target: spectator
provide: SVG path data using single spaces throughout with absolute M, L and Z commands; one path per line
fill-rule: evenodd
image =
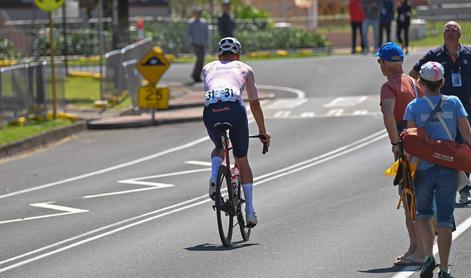
M 383 43 L 383 36 L 384 30 L 386 33 L 386 38 L 385 42 L 390 42 L 391 40 L 391 23 L 394 17 L 394 5 L 393 0 L 382 0 L 382 7 L 380 17 L 379 36 L 378 41 L 378 45 L 382 45 Z
M 444 45 L 429 51 L 416 63 L 410 73 L 411 77 L 418 78 L 420 67 L 428 61 L 436 61 L 443 65 L 444 69 L 444 75 L 445 83 L 440 92 L 445 95 L 453 95 L 458 97 L 463 105 L 468 115 L 471 115 L 471 47 L 462 45 L 458 42 L 461 36 L 461 27 L 457 22 L 451 21 L 445 24 L 443 33 L 444 39 Z M 465 186 L 460 192 L 460 197 L 459 201 L 463 203 L 467 203 L 471 201 L 469 189 L 469 186 Z M 459 132 L 456 140 L 463 144 L 463 138 Z M 471 124 L 471 116 L 468 116 L 468 120 Z
M 422 89 L 416 86 L 414 79 L 403 73 L 403 52 L 400 46 L 392 42 L 388 42 L 381 47 L 377 53 L 378 58 L 382 73 L 389 79 L 381 86 L 380 99 L 381 111 L 383 115 L 384 124 L 389 136 L 392 146 L 392 150 L 397 161 L 399 153 L 397 144 L 399 137 L 399 133 L 406 127 L 406 123 L 403 119 L 404 112 L 407 105 L 411 100 L 423 95 Z M 421 239 L 416 226 L 412 220 L 406 215 L 406 226 L 409 236 L 409 249 L 401 256 L 395 258 L 394 265 L 399 266 L 414 265 L 418 265 L 423 262 L 424 254 Z M 400 185 L 399 194 L 403 188 Z
M 397 39 L 398 41 L 401 45 L 404 50 L 405 48 L 405 53 L 408 54 L 409 50 L 409 30 L 412 11 L 411 7 L 408 3 L 408 0 L 402 0 L 400 5 L 397 10 L 397 18 L 396 22 L 397 32 Z M 404 33 L 404 38 L 402 38 L 402 33 Z
M 356 41 L 357 29 L 360 36 L 361 51 L 364 52 L 364 46 L 363 41 L 364 43 L 362 32 L 362 24 L 364 20 L 364 13 L 363 9 L 361 5 L 361 0 L 349 0 L 349 9 L 350 19 L 352 34 L 352 51 L 351 49 L 352 54 L 356 53 Z
M 230 0 L 223 0 L 222 5 L 222 12 L 221 16 L 219 16 L 217 21 L 220 38 L 229 37 L 234 37 L 234 33 L 235 25 L 234 15 L 230 12 L 231 8 L 231 5 Z
M 373 29 L 373 39 L 374 37 L 373 46 L 374 49 L 379 48 L 378 41 L 380 12 L 382 8 L 382 0 L 361 0 L 361 1 L 365 16 L 365 18 L 362 24 L 363 42 L 365 48 L 363 53 L 366 54 L 369 52 L 369 40 L 368 31 L 370 25 Z
M 208 45 L 209 37 L 209 33 L 208 24 L 205 20 L 201 18 L 202 14 L 202 9 L 196 8 L 193 12 L 194 17 L 189 20 L 188 30 L 189 42 L 192 46 L 194 52 L 196 56 L 196 60 L 193 71 L 191 76 L 195 83 L 202 82 L 201 74 L 203 67 L 206 48 Z
M 439 278 L 452 278 L 448 271 L 448 262 L 452 241 L 452 230 L 454 226 L 454 218 L 453 214 L 455 206 L 456 191 L 458 187 L 458 171 L 430 163 L 422 158 L 417 167 L 415 180 L 417 215 L 417 223 L 423 243 L 426 258 L 421 270 L 420 277 L 432 278 L 436 263 L 433 253 L 435 235 L 432 223 L 434 197 L 436 202 L 438 236 L 437 240 L 440 260 L 440 267 Z M 407 122 L 407 127 L 425 127 L 430 138 L 436 140 L 446 140 L 455 139 L 458 128 L 466 142 L 471 145 L 471 134 L 466 112 L 460 100 L 455 96 L 444 96 L 439 92 L 444 83 L 445 69 L 439 62 L 428 62 L 421 66 L 419 82 L 425 90 L 425 96 L 414 100 L 407 106 L 404 118 Z M 441 111 L 431 116 L 437 105 Z

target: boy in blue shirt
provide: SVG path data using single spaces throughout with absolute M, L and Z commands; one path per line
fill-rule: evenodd
M 418 165 L 415 180 L 418 228 L 422 239 L 426 258 L 420 273 L 420 278 L 432 278 L 436 263 L 433 255 L 434 233 L 432 224 L 433 208 L 433 200 L 435 195 L 437 209 L 438 245 L 440 261 L 440 267 L 439 278 L 453 277 L 448 273 L 448 261 L 452 240 L 453 216 L 455 205 L 456 192 L 458 185 L 458 171 L 433 164 L 421 158 Z M 457 127 L 466 143 L 471 145 L 471 135 L 470 126 L 467 119 L 467 114 L 460 100 L 455 96 L 445 96 L 441 94 L 440 90 L 444 83 L 444 67 L 438 62 L 428 62 L 421 66 L 419 83 L 425 90 L 425 96 L 411 101 L 406 109 L 404 117 L 407 122 L 407 127 L 425 127 L 430 138 L 437 140 L 455 140 Z M 429 120 L 430 116 L 436 105 L 442 106 L 436 115 Z M 443 126 L 440 117 L 442 118 L 447 128 Z

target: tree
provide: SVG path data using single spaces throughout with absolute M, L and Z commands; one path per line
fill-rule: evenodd
M 129 0 L 112 0 L 113 5 L 112 6 L 113 15 L 112 18 L 113 44 L 113 48 L 116 49 L 122 48 L 129 44 L 130 44 L 129 21 Z
M 98 3 L 98 0 L 79 0 L 80 6 L 85 7 L 87 16 L 87 19 L 90 20 L 92 16 L 92 12 L 96 7 Z

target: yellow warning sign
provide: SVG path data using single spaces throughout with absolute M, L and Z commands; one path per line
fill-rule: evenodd
M 151 84 L 156 84 L 164 73 L 169 68 L 170 64 L 160 47 L 154 47 L 145 55 L 141 58 L 136 66 L 138 70 L 147 81 Z
M 64 0 L 35 0 L 34 2 L 38 8 L 46 12 L 50 12 L 60 7 L 64 4 Z
M 169 87 L 157 87 L 157 88 L 152 85 L 147 85 L 145 86 L 141 86 L 138 91 L 138 104 L 139 108 L 144 109 L 168 109 L 169 105 Z

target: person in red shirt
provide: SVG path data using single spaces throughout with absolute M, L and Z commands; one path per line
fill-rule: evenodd
M 363 8 L 361 4 L 361 0 L 349 0 L 349 8 L 350 20 L 352 32 L 352 51 L 351 49 L 352 54 L 356 54 L 356 37 L 357 29 L 360 35 L 361 52 L 365 51 L 364 50 L 363 35 L 361 30 L 363 21 L 365 16 L 364 13 Z
M 399 152 L 398 145 L 399 135 L 402 130 L 407 127 L 407 123 L 403 119 L 404 114 L 408 103 L 414 99 L 424 95 L 423 89 L 417 85 L 413 78 L 403 73 L 403 63 L 404 55 L 401 47 L 397 43 L 389 42 L 383 45 L 375 55 L 378 59 L 383 75 L 389 79 L 382 85 L 380 95 L 380 103 L 384 124 L 389 136 L 395 158 L 397 159 Z M 406 225 L 409 236 L 410 245 L 404 255 L 395 258 L 394 265 L 398 266 L 413 265 L 420 265 L 424 259 L 424 250 L 420 235 L 416 224 L 406 216 Z

